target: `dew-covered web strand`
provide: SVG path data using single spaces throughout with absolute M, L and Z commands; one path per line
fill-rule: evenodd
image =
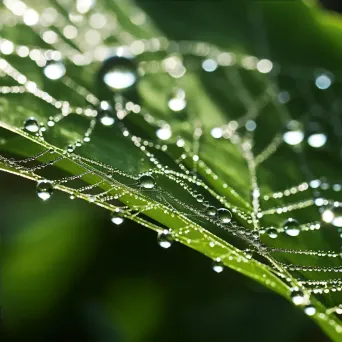
M 252 219 L 254 228 L 262 233 L 263 229 L 259 227 L 258 216 L 269 215 L 273 215 L 282 212 L 301 209 L 314 204 L 311 198 L 303 202 L 291 204 L 279 208 L 270 208 L 262 211 L 259 201 L 259 197 L 264 195 L 259 193 L 260 191 L 256 177 L 257 167 L 275 154 L 282 143 L 278 134 L 274 137 L 269 146 L 265 147 L 264 152 L 255 157 L 252 152 L 253 142 L 253 134 L 248 134 L 242 139 L 237 134 L 236 130 L 232 130 L 230 138 L 237 137 L 244 142 L 240 144 L 241 153 L 246 160 L 250 175 L 252 187 L 252 200 L 253 210 Z M 265 89 L 263 95 L 258 99 L 252 101 L 247 101 L 252 98 L 246 95 L 246 88 L 240 78 L 234 77 L 235 81 L 239 79 L 240 82 L 235 82 L 236 90 L 237 94 L 241 94 L 240 99 L 244 104 L 247 111 L 245 116 L 238 120 L 237 125 L 244 125 L 257 119 L 267 101 L 274 98 L 270 94 L 271 89 Z M 100 171 L 96 168 L 89 168 L 83 173 L 78 176 L 74 176 L 65 177 L 55 182 L 56 186 L 73 180 L 77 177 L 81 178 L 89 173 L 94 173 L 99 175 L 104 179 L 92 185 L 86 186 L 74 191 L 80 194 L 84 191 L 90 190 L 106 182 L 112 183 L 114 181 L 107 176 L 108 172 L 114 173 L 118 172 L 129 179 L 133 179 L 137 180 L 139 176 L 133 176 L 109 167 L 105 167 L 102 163 L 95 161 L 95 164 L 102 169 L 106 169 L 106 172 Z M 190 179 L 196 180 L 196 174 L 197 168 L 201 161 L 201 140 L 202 130 L 200 121 L 194 123 L 194 131 L 193 135 L 194 139 L 190 155 L 193 159 L 192 170 L 189 171 L 194 175 L 184 179 L 190 184 Z M 190 217 L 195 216 L 207 218 L 207 216 L 164 191 L 157 187 L 154 191 L 158 193 L 159 198 L 171 211 L 178 212 L 171 204 L 170 199 L 171 199 L 194 213 L 186 216 Z M 42 91 L 34 88 L 32 83 L 25 83 L 25 88 L 2 88 L 2 93 L 19 93 L 27 91 L 33 93 L 42 99 L 46 99 L 57 108 L 61 102 L 49 96 Z M 95 96 L 79 85 L 68 76 L 63 75 L 60 80 L 79 93 L 92 105 L 98 105 L 99 101 Z M 90 118 L 90 125 L 88 130 L 85 135 L 85 139 L 90 138 L 95 128 L 97 120 L 91 117 L 96 117 L 99 113 L 87 111 L 87 109 L 77 108 L 75 112 Z M 248 242 L 251 247 L 256 249 L 256 252 L 260 252 L 259 248 L 262 247 L 262 254 L 274 251 L 274 248 L 260 245 L 260 243 L 242 235 L 241 238 Z M 63 158 L 75 159 L 63 155 L 50 162 L 25 169 L 25 171 L 32 172 L 53 165 Z M 104 196 L 108 194 L 115 189 L 122 191 L 122 185 L 110 188 L 96 195 L 89 195 L 88 198 L 91 202 L 99 200 Z M 286 272 L 282 271 L 290 268 L 301 269 L 301 266 L 296 266 L 285 264 L 280 264 L 272 259 L 270 259 L 274 266 L 284 275 Z M 310 253 L 308 255 L 319 255 L 317 251 L 301 251 L 278 249 L 276 251 L 292 254 Z M 55 124 L 74 111 L 69 109 L 64 112 L 68 115 L 61 115 L 53 117 L 51 121 Z M 242 233 L 244 231 L 242 227 L 236 226 L 230 227 L 222 227 L 229 231 Z M 15 163 L 12 159 L 8 160 L 1 158 L 10 165 L 19 167 L 20 162 Z M 320 256 L 329 256 L 329 254 L 333 257 L 337 256 L 337 252 L 322 252 Z M 127 183 L 128 188 L 125 190 L 127 194 L 135 190 L 132 184 Z M 297 292 L 294 296 L 296 303 L 303 302 L 299 300 L 301 296 Z M 69 47 L 64 50 L 72 60 L 73 55 L 69 51 Z M 27 161 L 32 161 L 42 156 L 38 154 Z M 76 150 L 72 147 L 68 147 L 67 152 L 71 153 Z M 182 170 L 187 173 L 188 169 L 182 164 Z M 280 114 L 286 116 L 284 123 L 288 122 L 289 118 L 286 114 Z M 217 196 L 223 204 L 225 199 L 218 195 Z M 316 271 L 323 271 L 326 269 L 320 268 L 315 268 Z M 339 268 L 330 268 L 334 272 L 339 271 Z M 270 63 L 264 62 L 264 66 L 259 68 L 262 69 Z M 108 201 L 116 196 L 107 196 Z M 151 157 L 150 152 L 146 153 L 147 158 Z M 80 161 L 84 158 L 77 157 L 75 160 Z M 281 233 L 285 231 L 280 228 L 277 233 Z M 295 284 L 292 278 L 289 278 L 290 283 Z M 141 194 L 141 188 L 138 187 L 138 194 Z M 147 204 L 145 208 L 151 208 L 151 205 Z M 222 270 L 217 265 L 215 270 Z M 22 80 L 21 74 L 20 78 L 16 78 L 17 81 Z M 42 194 L 50 192 L 42 190 Z M 267 197 L 274 197 L 272 193 Z M 248 259 L 251 253 L 247 252 Z M 305 163 L 305 158 L 300 160 Z M 230 208 L 229 203 L 224 203 Z M 216 224 L 220 226 L 219 222 L 215 221 Z M 79 147 L 75 141 L 75 147 Z M 149 172 L 155 172 L 153 168 Z M 84 166 L 83 161 L 80 165 Z M 157 161 L 154 155 L 153 159 Z M 144 211 L 141 207 L 139 210 Z M 135 137 L 135 145 L 137 140 Z M 144 151 L 148 151 L 145 147 Z M 4 58 L 1 62 L 4 63 Z M 228 69 L 225 70 L 228 74 Z M 174 180 L 177 180 L 178 175 Z M 297 149 L 301 154 L 301 151 Z M 210 190 L 204 187 L 208 191 Z

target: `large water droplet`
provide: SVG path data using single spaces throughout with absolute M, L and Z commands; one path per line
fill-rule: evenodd
M 207 207 L 205 212 L 206 214 L 207 215 L 212 217 L 216 216 L 217 212 L 217 210 L 214 206 L 211 206 Z
M 339 203 L 335 203 L 334 205 L 330 206 L 323 211 L 322 216 L 323 221 L 330 223 L 334 226 L 337 227 L 342 227 L 342 205 Z
M 172 111 L 177 112 L 182 111 L 186 106 L 185 91 L 181 89 L 175 89 L 172 93 L 170 98 L 168 101 L 168 106 Z
M 123 223 L 124 222 L 124 218 L 120 215 L 122 215 L 122 211 L 120 210 L 116 210 L 111 213 L 111 222 L 117 225 L 119 225 Z
M 118 91 L 123 90 L 129 88 L 135 84 L 137 80 L 137 76 L 135 63 L 131 59 L 121 56 L 115 56 L 110 58 L 105 61 L 101 70 L 102 77 L 104 82 L 110 89 L 114 91 Z
M 299 235 L 300 233 L 300 226 L 298 221 L 292 218 L 290 218 L 284 222 L 283 225 L 284 230 L 287 235 L 294 237 Z
M 224 268 L 224 266 L 221 261 L 214 261 L 212 267 L 213 271 L 217 272 L 215 273 L 219 273 L 223 272 Z
M 294 120 L 293 120 L 288 123 L 287 127 L 287 131 L 284 133 L 283 138 L 284 142 L 285 142 L 290 145 L 296 145 L 300 144 L 303 140 L 304 138 L 304 134 L 300 123 Z
M 271 228 L 267 228 L 266 233 L 270 238 L 274 239 L 278 237 L 278 233 L 276 229 L 273 227 L 269 227 Z
M 327 140 L 327 136 L 323 133 L 314 133 L 309 136 L 307 140 L 309 145 L 315 148 L 319 148 L 325 145 L 325 144 Z
M 173 242 L 172 236 L 170 232 L 167 230 L 163 230 L 163 232 L 159 233 L 158 236 L 158 242 L 159 246 L 166 249 L 170 248 Z
M 107 126 L 111 126 L 113 125 L 115 121 L 114 117 L 111 112 L 112 111 L 106 110 L 101 110 L 98 115 L 99 121 L 100 121 L 102 125 Z
M 36 190 L 38 197 L 45 201 L 49 199 L 52 196 L 53 192 L 53 184 L 51 181 L 45 180 L 40 180 L 42 181 L 38 181 L 37 185 Z
M 39 126 L 38 121 L 33 117 L 31 117 L 26 120 L 25 119 L 24 125 L 24 129 L 29 132 L 32 133 L 37 133 L 39 130 Z
M 302 305 L 304 302 L 304 295 L 302 291 L 298 290 L 294 290 L 291 292 L 291 296 L 292 302 L 296 305 Z
M 51 63 L 45 66 L 44 71 L 45 76 L 50 79 L 52 80 L 56 80 L 59 79 L 65 75 L 66 70 L 63 64 L 59 62 L 54 62 L 56 63 Z
M 332 83 L 332 76 L 326 73 L 322 73 L 316 77 L 315 83 L 318 89 L 324 90 L 330 87 Z
M 231 212 L 227 209 L 225 208 L 221 208 L 217 210 L 217 216 L 219 221 L 224 224 L 227 224 L 231 222 L 232 216 Z
M 306 305 L 304 309 L 304 311 L 308 316 L 312 316 L 315 315 L 316 311 L 316 309 L 313 305 L 309 304 L 310 305 Z
M 164 125 L 163 127 L 159 128 L 156 132 L 157 137 L 162 140 L 167 140 L 171 138 L 172 134 L 171 127 L 168 125 Z
M 156 186 L 155 179 L 150 175 L 141 175 L 139 179 L 139 186 L 145 189 L 152 189 Z

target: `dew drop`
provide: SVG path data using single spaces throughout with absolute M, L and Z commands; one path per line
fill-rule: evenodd
M 221 208 L 217 210 L 217 217 L 220 222 L 224 224 L 227 224 L 231 222 L 232 216 L 231 212 L 227 209 L 225 208 Z
M 300 123 L 294 120 L 293 120 L 288 123 L 287 127 L 287 131 L 284 133 L 283 138 L 284 142 L 290 145 L 294 146 L 299 144 L 303 141 L 304 137 L 304 134 Z
M 323 211 L 322 216 L 323 221 L 330 223 L 334 226 L 337 227 L 342 227 L 342 205 L 338 203 L 334 203 L 334 205 L 330 206 Z
M 322 90 L 328 89 L 331 86 L 332 82 L 331 76 L 326 73 L 322 73 L 316 77 L 315 83 L 317 87 L 318 88 Z
M 48 78 L 52 80 L 57 80 L 64 76 L 66 71 L 66 70 L 63 64 L 59 62 L 55 62 L 57 63 L 51 63 L 45 66 L 44 71 L 44 75 Z
M 212 267 L 213 271 L 217 273 L 219 273 L 223 272 L 224 268 L 224 264 L 223 266 L 222 262 L 218 261 L 214 261 Z
M 283 225 L 284 230 L 287 235 L 294 237 L 298 236 L 300 233 L 300 226 L 298 221 L 292 218 L 290 218 L 284 222 Z
M 216 208 L 214 206 L 211 206 L 207 207 L 205 212 L 206 214 L 207 215 L 212 217 L 216 216 L 217 212 Z
M 276 229 L 273 227 L 269 227 L 271 228 L 267 228 L 266 233 L 270 238 L 274 239 L 278 237 L 278 233 Z
M 309 136 L 307 140 L 309 145 L 312 147 L 316 148 L 320 148 L 320 147 L 324 146 L 327 140 L 327 136 L 323 133 L 314 133 Z
M 167 140 L 171 138 L 172 134 L 172 133 L 171 129 L 169 125 L 165 125 L 157 130 L 156 133 L 157 137 L 162 140 Z
M 186 98 L 185 91 L 181 89 L 175 89 L 172 93 L 170 98 L 168 101 L 168 106 L 172 111 L 177 112 L 184 110 L 186 106 Z
M 107 126 L 112 126 L 115 122 L 115 120 L 112 114 L 109 110 L 101 110 L 98 115 L 99 121 L 100 121 L 102 125 Z
M 159 233 L 158 236 L 158 242 L 159 246 L 165 249 L 167 249 L 171 247 L 173 242 L 172 236 L 170 232 L 167 230 L 163 230 L 163 232 Z
M 292 301 L 295 305 L 302 305 L 304 302 L 304 295 L 302 291 L 297 290 L 293 290 L 291 293 L 291 297 Z
M 45 201 L 49 199 L 52 196 L 53 192 L 53 184 L 51 181 L 45 180 L 40 180 L 42 181 L 38 181 L 37 185 L 36 190 L 38 197 Z
M 141 188 L 148 189 L 153 189 L 156 185 L 154 177 L 153 177 L 150 175 L 147 174 L 145 175 L 140 176 L 139 181 L 139 185 Z
M 26 120 L 25 119 L 24 125 L 24 129 L 29 132 L 32 133 L 37 133 L 39 130 L 39 126 L 38 121 L 33 117 L 31 117 Z
M 117 225 L 121 225 L 124 221 L 124 219 L 121 215 L 122 212 L 120 210 L 118 211 L 116 210 L 111 213 L 111 222 Z
M 117 91 L 124 90 L 129 88 L 135 84 L 137 80 L 137 76 L 135 63 L 131 59 L 121 56 L 113 56 L 105 61 L 101 69 L 101 72 L 104 83 L 113 91 Z
M 253 253 L 250 249 L 246 249 L 244 252 L 246 258 L 250 260 L 251 258 L 252 260 L 253 254 Z
M 315 315 L 316 311 L 316 309 L 313 305 L 309 304 L 310 305 L 306 305 L 304 309 L 304 311 L 308 316 L 312 316 Z
M 211 59 L 207 59 L 202 62 L 202 67 L 205 71 L 210 72 L 212 72 L 216 70 L 218 66 L 217 62 L 215 60 Z

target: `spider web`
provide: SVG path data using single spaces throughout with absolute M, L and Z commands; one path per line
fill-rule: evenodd
M 48 3 L 33 1 L 28 2 L 5 0 L 0 15 L 4 18 L 0 42 L 0 106 L 2 133 L 0 163 L 3 170 L 37 181 L 49 180 L 53 188 L 70 194 L 70 198 L 80 198 L 111 210 L 113 223 L 118 218 L 132 219 L 158 232 L 161 243 L 174 240 L 193 246 L 201 244 L 218 247 L 216 254 L 209 255 L 214 261 L 214 270 L 219 271 L 225 262 L 240 271 L 239 263 L 251 263 L 255 261 L 295 291 L 302 291 L 302 303 L 308 315 L 317 315 L 341 334 L 342 328 L 339 321 L 331 318 L 331 313 L 342 314 L 341 295 L 340 230 L 322 221 L 322 214 L 333 205 L 338 206 L 342 185 L 336 178 L 341 153 L 342 125 L 337 74 L 326 70 L 282 65 L 270 60 L 223 50 L 211 44 L 197 41 L 172 41 L 161 35 L 143 11 L 130 4 L 113 2 L 112 12 L 104 9 L 100 2 L 88 8 L 75 8 L 75 2 L 66 0 Z M 139 75 L 139 91 L 109 94 L 93 86 L 93 79 L 104 59 L 117 51 L 119 46 L 125 46 L 135 58 Z M 183 111 L 171 111 L 167 104 L 173 86 L 185 90 L 186 107 Z M 261 17 L 252 12 L 262 56 L 269 55 Z M 298 220 L 299 236 L 289 236 L 281 224 L 290 218 Z M 51 80 L 45 70 L 51 64 L 68 71 L 56 80 Z M 101 111 L 110 106 L 114 108 L 114 122 L 107 126 L 100 118 Z M 313 132 L 329 138 L 325 146 L 309 141 L 313 122 L 318 123 Z M 23 121 L 33 116 L 40 125 L 35 135 L 23 128 Z M 15 25 L 29 25 L 24 41 L 10 33 Z M 228 222 L 208 211 L 227 208 Z M 249 275 L 271 287 L 274 281 L 255 274 Z M 314 297 L 329 308 L 313 307 Z M 153 184 L 145 188 L 142 180 L 146 175 Z M 225 249 L 225 242 L 238 248 Z M 25 142 L 25 151 L 17 148 Z M 176 95 L 177 104 L 185 105 Z

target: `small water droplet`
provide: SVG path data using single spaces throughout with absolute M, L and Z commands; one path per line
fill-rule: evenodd
M 314 133 L 309 136 L 307 140 L 309 145 L 312 147 L 316 148 L 320 148 L 320 147 L 324 146 L 327 140 L 327 136 L 323 133 Z
M 110 90 L 117 91 L 124 90 L 129 88 L 135 84 L 137 80 L 137 76 L 135 63 L 131 59 L 121 56 L 117 55 L 110 58 L 105 61 L 101 70 L 102 77 L 104 82 Z
M 111 222 L 117 225 L 121 225 L 124 221 L 124 218 L 120 215 L 122 215 L 122 211 L 120 210 L 116 210 L 111 213 Z
M 302 291 L 298 290 L 292 290 L 291 292 L 291 296 L 292 302 L 296 305 L 302 305 L 304 302 L 304 295 Z
M 66 70 L 63 64 L 59 62 L 53 62 L 55 63 L 51 63 L 45 66 L 44 71 L 45 76 L 50 79 L 53 80 L 57 80 L 64 76 L 66 71 Z
M 253 254 L 253 253 L 250 249 L 246 249 L 244 252 L 246 258 L 250 260 L 251 258 L 252 260 Z
M 156 185 L 154 177 L 150 175 L 147 174 L 145 175 L 140 176 L 139 181 L 139 186 L 145 189 L 153 189 Z
M 217 210 L 217 217 L 220 222 L 224 224 L 227 224 L 231 222 L 232 216 L 231 212 L 227 209 L 225 208 L 221 208 Z
M 304 309 L 304 311 L 308 316 L 312 316 L 315 315 L 316 311 L 316 309 L 313 305 L 309 304 L 310 305 L 306 305 Z
M 213 271 L 217 273 L 219 273 L 223 272 L 224 268 L 224 266 L 222 262 L 218 261 L 214 261 L 212 267 Z
M 163 230 L 163 232 L 159 233 L 158 236 L 158 243 L 160 247 L 167 249 L 171 247 L 173 242 L 172 236 L 170 232 L 167 230 Z
M 288 123 L 287 127 L 287 131 L 284 133 L 283 138 L 284 142 L 285 142 L 290 145 L 294 146 L 299 144 L 303 141 L 304 137 L 304 134 L 300 123 L 294 120 L 293 120 Z
M 266 229 L 266 233 L 270 238 L 274 239 L 278 237 L 278 233 L 276 229 L 273 227 L 268 228 Z
M 283 225 L 284 230 L 287 235 L 294 237 L 299 235 L 300 233 L 300 226 L 298 221 L 292 218 L 290 218 L 284 222 Z
M 37 133 L 39 130 L 39 126 L 38 121 L 33 117 L 31 117 L 26 120 L 25 119 L 24 125 L 24 129 L 29 132 L 32 133 Z
M 156 132 L 157 137 L 162 140 L 167 140 L 171 138 L 172 134 L 172 133 L 171 129 L 169 125 L 164 125 L 163 127 L 159 128 Z
M 206 215 L 213 217 L 217 215 L 217 209 L 213 206 L 209 206 L 208 208 L 207 206 L 206 212 L 205 210 Z
M 99 121 L 100 121 L 102 125 L 107 126 L 112 126 L 115 122 L 114 116 L 112 114 L 109 110 L 101 110 L 98 115 Z
M 186 106 L 186 98 L 185 91 L 181 89 L 174 89 L 172 93 L 170 98 L 168 101 L 168 106 L 172 111 L 177 112 L 184 110 Z
M 338 203 L 334 203 L 334 204 L 328 207 L 323 211 L 322 216 L 323 221 L 330 223 L 334 226 L 337 227 L 342 227 L 342 205 Z
M 212 72 L 216 70 L 218 66 L 217 62 L 215 60 L 211 59 L 207 59 L 202 62 L 202 67 L 205 71 L 210 72 Z
M 45 201 L 49 199 L 52 196 L 53 192 L 53 184 L 51 181 L 45 180 L 40 180 L 42 181 L 38 181 L 37 185 L 36 190 L 38 197 Z
M 332 82 L 332 76 L 326 73 L 322 73 L 316 77 L 315 83 L 317 87 L 318 88 L 322 90 L 328 89 L 331 86 Z

